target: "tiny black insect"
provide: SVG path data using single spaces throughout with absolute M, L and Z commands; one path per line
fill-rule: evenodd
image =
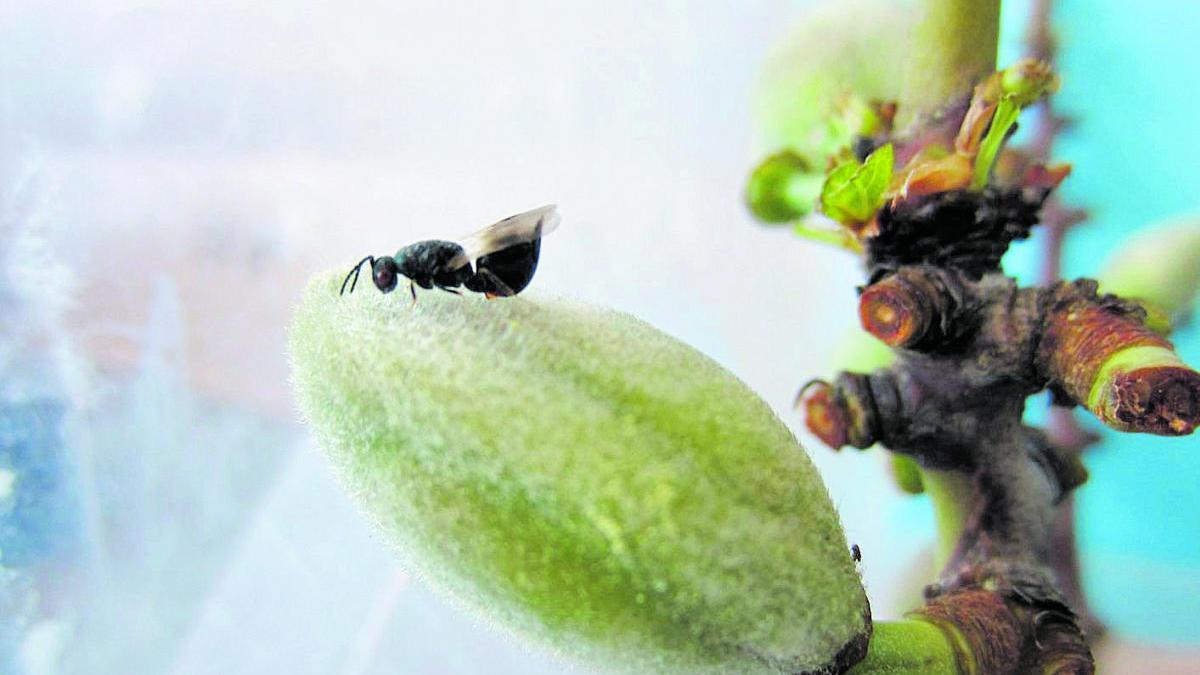
M 427 289 L 437 288 L 456 294 L 458 286 L 493 297 L 508 297 L 518 294 L 529 284 L 537 267 L 540 252 L 541 238 L 556 228 L 560 219 L 553 204 L 505 218 L 458 241 L 430 240 L 417 242 L 401 249 L 393 256 L 367 256 L 352 269 L 343 282 L 340 293 L 345 293 L 347 284 L 353 293 L 363 264 L 370 264 L 373 284 L 386 294 L 396 288 L 399 275 L 408 278 L 412 297 L 416 299 L 415 285 Z
M 851 553 L 852 559 L 856 562 L 861 562 L 862 556 L 860 547 L 856 544 L 852 544 L 851 549 Z

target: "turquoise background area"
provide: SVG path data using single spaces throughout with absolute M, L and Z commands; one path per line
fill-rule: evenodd
M 1088 207 L 1093 217 L 1070 234 L 1064 263 L 1065 277 L 1092 276 L 1128 236 L 1147 225 L 1200 212 L 1200 171 L 1197 167 L 1197 84 L 1200 80 L 1200 2 L 1131 3 L 1119 0 L 1068 0 L 1057 4 L 1063 86 L 1056 103 L 1079 122 L 1061 138 L 1055 156 L 1075 166 L 1061 190 L 1068 204 Z M 1084 423 L 1104 433 L 1104 441 L 1086 456 L 1091 479 L 1079 492 L 1079 532 L 1084 558 L 1084 579 L 1094 608 L 1113 629 L 1142 640 L 1172 644 L 1200 644 L 1200 497 L 1200 438 L 1172 439 L 1109 432 L 1089 418 Z M 1022 31 L 1029 2 L 1005 2 L 1001 63 L 1009 62 L 1021 54 Z M 1005 265 L 1028 281 L 1036 269 L 1040 243 L 1036 238 L 1013 249 Z M 1180 353 L 1193 365 L 1200 363 L 1200 328 L 1195 323 L 1173 336 Z M 1031 418 L 1037 416 L 1043 404 L 1037 399 L 1029 404 Z

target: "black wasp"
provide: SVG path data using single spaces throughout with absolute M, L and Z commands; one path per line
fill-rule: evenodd
M 541 238 L 556 228 L 560 220 L 554 204 L 508 217 L 470 235 L 458 242 L 439 240 L 420 241 L 404 247 L 393 256 L 367 256 L 355 266 L 343 281 L 340 293 L 345 293 L 348 282 L 353 293 L 362 266 L 369 263 L 373 282 L 380 291 L 387 293 L 395 289 L 400 275 L 409 278 L 412 297 L 416 299 L 415 285 L 427 289 L 437 288 L 456 294 L 459 286 L 492 297 L 506 297 L 516 295 L 528 285 L 536 270 L 540 252 Z

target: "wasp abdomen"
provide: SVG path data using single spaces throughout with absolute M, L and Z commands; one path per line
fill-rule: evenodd
M 464 281 L 465 287 L 473 291 L 499 296 L 510 296 L 521 292 L 531 281 L 536 270 L 540 251 L 540 238 L 533 241 L 516 245 L 479 258 L 476 262 L 475 273 Z

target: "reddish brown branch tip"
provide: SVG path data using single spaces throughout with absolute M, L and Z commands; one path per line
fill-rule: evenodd
M 1162 435 L 1186 435 L 1192 433 L 1200 423 L 1200 374 L 1187 367 L 1165 365 L 1138 369 L 1113 376 L 1108 395 L 1102 398 L 1104 405 L 1111 408 L 1111 415 L 1126 425 L 1137 430 Z
M 928 303 L 924 303 L 918 292 L 898 277 L 892 276 L 866 289 L 860 298 L 859 315 L 863 328 L 889 346 L 902 348 L 916 344 L 926 334 L 932 319 Z
M 1200 423 L 1200 374 L 1182 363 L 1167 340 L 1144 326 L 1144 311 L 1109 296 L 1096 296 L 1094 282 L 1084 281 L 1060 285 L 1052 291 L 1052 303 L 1045 319 L 1039 359 L 1049 379 L 1072 398 L 1084 405 L 1103 422 L 1119 430 L 1178 436 L 1192 433 Z
M 844 372 L 839 374 L 832 384 L 821 380 L 814 380 L 801 389 L 796 400 L 796 407 L 804 411 L 807 428 L 823 442 L 835 450 L 847 445 L 862 449 L 870 447 L 878 441 L 876 429 L 879 415 L 874 398 L 871 393 L 870 375 Z
M 803 409 L 806 427 L 813 434 L 828 446 L 836 450 L 848 444 L 848 433 L 849 421 L 847 411 L 835 398 L 833 387 L 827 382 L 819 380 L 810 383 L 803 388 L 797 397 L 796 406 Z
M 864 289 L 860 297 L 859 314 L 863 328 L 889 346 L 908 349 L 934 346 L 948 337 L 943 329 L 954 324 L 960 313 L 960 299 L 965 293 L 961 277 L 954 272 L 917 265 L 907 265 Z

